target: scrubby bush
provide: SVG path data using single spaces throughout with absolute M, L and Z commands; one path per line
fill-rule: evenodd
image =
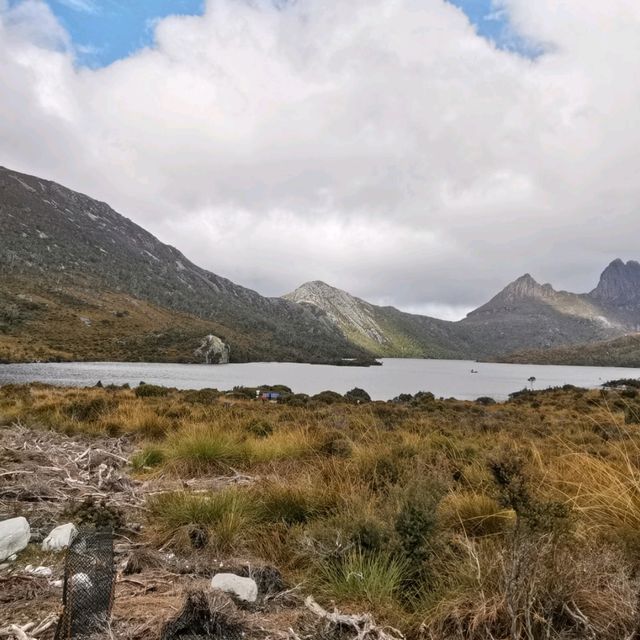
M 166 397 L 169 393 L 169 389 L 165 387 L 157 385 L 141 383 L 135 390 L 135 394 L 137 398 L 160 397 Z
M 343 397 L 338 393 L 331 391 L 323 391 L 311 397 L 311 400 L 317 403 L 326 404 L 333 404 L 338 403 L 343 401 Z
M 371 402 L 371 398 L 368 393 L 364 390 L 356 387 L 345 393 L 344 398 L 349 402 L 356 404 L 362 404 Z
M 265 438 L 273 434 L 274 429 L 271 423 L 264 419 L 251 419 L 245 426 L 245 430 L 250 434 L 258 438 Z

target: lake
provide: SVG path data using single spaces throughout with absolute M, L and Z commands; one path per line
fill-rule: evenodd
M 314 394 L 327 389 L 343 393 L 354 387 L 364 388 L 375 400 L 388 400 L 402 393 L 414 393 L 418 391 L 430 391 L 438 397 L 452 397 L 471 400 L 481 396 L 490 396 L 497 400 L 507 399 L 509 393 L 524 388 L 531 376 L 537 378 L 533 388 L 539 389 L 567 384 L 594 388 L 611 379 L 624 378 L 640 378 L 640 369 L 482 363 L 467 361 L 408 359 L 383 359 L 383 365 L 367 368 L 284 363 L 255 363 L 220 365 L 136 363 L 57 363 L 0 365 L 0 384 L 40 382 L 65 386 L 93 386 L 100 380 L 104 384 L 129 384 L 133 387 L 142 382 L 186 389 L 195 389 L 209 387 L 228 390 L 236 386 L 257 386 L 270 384 L 285 384 L 297 392 Z

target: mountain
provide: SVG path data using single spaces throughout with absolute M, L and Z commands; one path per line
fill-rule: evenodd
M 27 359 L 93 359 L 197 361 L 194 353 L 209 333 L 217 336 L 230 345 L 232 361 L 262 360 L 323 361 L 368 356 L 344 337 L 335 324 L 321 314 L 293 302 L 277 298 L 267 298 L 195 265 L 176 249 L 165 244 L 103 203 L 46 180 L 0 168 L 0 359 L 7 361 Z
M 640 262 L 615 260 L 603 272 L 596 287 L 585 295 L 556 290 L 549 284 L 540 284 L 528 273 L 509 284 L 492 299 L 456 323 L 375 305 L 319 281 L 307 283 L 282 298 L 268 298 L 192 264 L 185 256 L 101 202 L 51 182 L 0 167 L 0 361 L 48 360 L 205 361 L 210 357 L 210 345 L 217 345 L 226 358 L 228 344 L 232 361 L 267 360 L 318 362 L 332 362 L 346 358 L 365 360 L 380 356 L 485 359 L 528 358 L 537 361 L 578 361 L 587 344 L 590 361 L 635 362 L 640 329 Z
M 501 355 L 525 348 L 530 349 L 547 349 L 560 346 L 603 340 L 624 334 L 627 329 L 610 316 L 604 306 L 588 296 L 555 290 L 550 284 L 539 284 L 529 274 L 525 274 L 507 286 L 486 304 L 471 312 L 459 324 L 466 330 L 473 332 L 484 342 L 490 353 Z
M 411 357 L 464 358 L 468 352 L 468 347 L 463 336 L 459 335 L 452 323 L 433 318 L 401 312 L 393 307 L 383 307 L 374 305 L 341 290 L 320 281 L 312 281 L 304 284 L 294 291 L 284 296 L 285 299 L 295 302 L 324 315 L 353 343 L 380 357 Z
M 550 284 L 540 284 L 528 273 L 509 284 L 493 298 L 458 322 L 451 322 L 406 313 L 392 307 L 379 307 L 319 281 L 304 284 L 284 298 L 315 308 L 335 324 L 348 339 L 378 356 L 467 358 L 472 359 L 502 359 L 515 352 L 534 352 L 568 346 L 606 341 L 637 331 L 640 323 L 640 267 L 639 263 L 615 261 L 604 271 L 599 286 L 588 295 L 555 290 Z

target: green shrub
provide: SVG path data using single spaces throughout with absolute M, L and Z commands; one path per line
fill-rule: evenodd
M 330 405 L 331 404 L 339 403 L 344 401 L 343 396 L 336 392 L 327 390 L 319 393 L 311 397 L 311 400 L 318 403 Z
M 165 387 L 157 385 L 147 384 L 141 383 L 135 390 L 135 394 L 137 398 L 154 397 L 165 397 L 169 394 L 169 389 Z
M 356 387 L 345 393 L 344 398 L 349 402 L 355 404 L 362 404 L 371 402 L 371 398 L 369 394 L 364 390 Z
M 216 389 L 210 388 L 205 388 L 203 389 L 195 390 L 186 392 L 184 396 L 185 401 L 192 404 L 213 404 L 222 395 L 221 392 Z

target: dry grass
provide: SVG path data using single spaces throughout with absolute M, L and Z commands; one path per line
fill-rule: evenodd
M 640 429 L 625 422 L 625 412 L 636 400 L 616 393 L 569 389 L 527 394 L 510 402 L 484 406 L 470 402 L 432 400 L 408 407 L 388 403 L 287 406 L 170 391 L 163 397 L 140 398 L 130 389 L 58 389 L 35 385 L 0 388 L 0 423 L 18 422 L 80 437 L 84 434 L 121 437 L 136 444 L 130 471 L 146 482 L 169 488 L 150 500 L 144 538 L 150 545 L 171 543 L 176 553 L 198 554 L 204 558 L 238 556 L 278 566 L 295 583 L 299 582 L 323 597 L 357 609 L 368 608 L 405 632 L 436 640 L 632 638 L 638 624 L 640 525 Z

